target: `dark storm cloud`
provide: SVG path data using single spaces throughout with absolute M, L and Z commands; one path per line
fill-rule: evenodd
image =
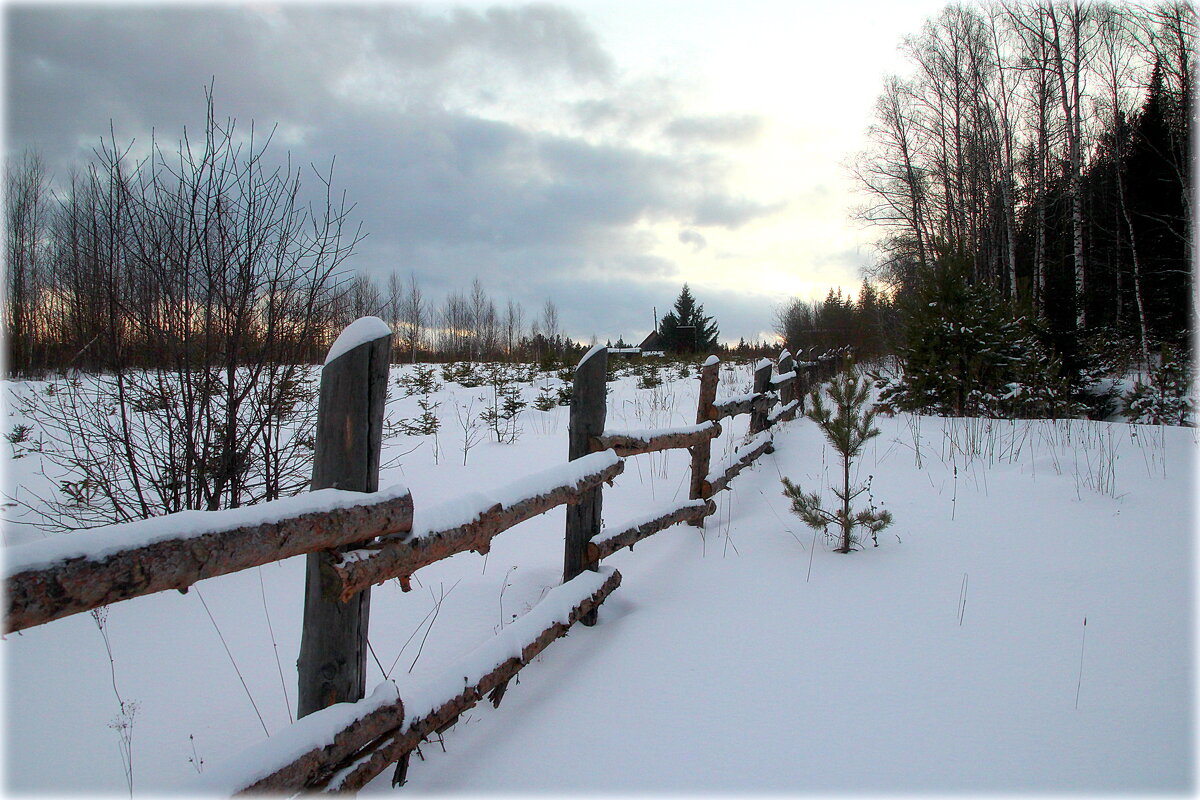
M 675 280 L 679 266 L 648 253 L 654 243 L 637 230 L 649 221 L 736 228 L 779 208 L 729 195 L 720 160 L 706 147 L 750 136 L 756 127 L 750 118 L 679 118 L 667 79 L 616 80 L 617 68 L 579 14 L 550 6 L 496 8 L 483 11 L 416 6 L 126 7 L 45 5 L 7 8 L 7 152 L 37 149 L 60 179 L 84 164 L 112 123 L 119 146 L 136 137 L 144 154 L 151 130 L 168 153 L 185 125 L 194 136 L 204 122 L 204 87 L 213 82 L 217 118 L 237 117 L 240 130 L 279 126 L 270 151 L 275 159 L 325 170 L 336 155 L 333 188 L 345 191 L 368 234 L 348 266 L 377 275 L 411 271 L 435 293 L 465 288 L 477 274 L 497 297 L 512 297 L 535 309 L 548 297 L 558 298 L 564 316 L 596 330 L 645 315 L 626 303 L 634 283 Z M 552 128 L 506 120 L 487 104 L 520 104 L 530 97 L 550 103 L 561 86 L 589 99 L 562 104 L 564 120 L 593 119 L 574 135 L 560 124 Z M 671 120 L 675 148 L 669 154 L 634 145 L 630 131 L 660 131 Z M 587 307 L 572 311 L 573 297 Z

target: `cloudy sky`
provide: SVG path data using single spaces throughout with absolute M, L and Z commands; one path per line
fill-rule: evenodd
M 770 336 L 775 308 L 792 296 L 821 297 L 833 286 L 854 288 L 873 257 L 870 235 L 849 214 L 858 201 L 845 164 L 860 149 L 885 72 L 903 70 L 897 45 L 943 4 L 932 0 L 596 0 L 537 4 L 447 3 L 352 5 L 7 5 L 5 11 L 6 153 L 36 149 L 59 179 L 86 162 L 111 125 L 119 142 L 176 141 L 184 127 L 198 131 L 204 122 L 204 87 L 213 82 L 218 117 L 235 117 L 240 128 L 278 126 L 269 153 L 326 169 L 335 156 L 334 187 L 345 190 L 367 235 L 349 265 L 384 279 L 393 270 L 413 274 L 434 301 L 479 279 L 499 305 L 515 299 L 532 315 L 553 298 L 567 333 L 581 340 L 641 339 L 687 281 L 727 340 Z

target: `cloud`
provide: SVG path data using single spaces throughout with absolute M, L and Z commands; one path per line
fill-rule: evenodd
M 708 115 L 706 116 L 686 116 L 673 119 L 666 125 L 664 132 L 667 136 L 678 141 L 690 144 L 698 143 L 719 145 L 728 144 L 744 144 L 752 142 L 760 136 L 764 128 L 763 119 L 754 115 Z
M 735 230 L 752 221 L 777 214 L 787 207 L 787 202 L 763 203 L 744 198 L 738 198 L 723 194 L 708 194 L 698 201 L 692 223 L 699 226 L 717 226 Z
M 319 189 L 308 165 L 324 171 L 336 156 L 333 189 L 345 193 L 368 234 L 347 266 L 374 275 L 412 271 L 433 294 L 466 287 L 477 274 L 493 292 L 536 309 L 548 297 L 556 298 L 571 331 L 635 335 L 623 320 L 649 318 L 649 305 L 668 306 L 679 286 L 662 298 L 646 287 L 682 284 L 679 265 L 652 254 L 658 242 L 645 231 L 658 223 L 678 226 L 680 242 L 701 250 L 707 242 L 693 226 L 738 227 L 775 213 L 782 207 L 738 197 L 729 188 L 728 163 L 714 148 L 749 143 L 762 125 L 753 117 L 681 115 L 681 95 L 667 76 L 626 76 L 578 12 L 542 5 L 470 10 L 405 5 L 285 6 L 17 6 L 6 9 L 8 153 L 36 147 L 60 179 L 89 160 L 91 148 L 113 129 L 119 147 L 136 137 L 143 152 L 152 131 L 168 153 L 186 125 L 194 137 L 204 123 L 204 88 L 213 82 L 217 117 L 236 116 L 241 131 L 279 125 L 267 160 L 302 165 L 310 188 Z
M 691 245 L 693 252 L 698 252 L 704 249 L 707 245 L 707 240 L 699 233 L 690 229 L 683 229 L 678 233 L 678 238 L 681 243 Z

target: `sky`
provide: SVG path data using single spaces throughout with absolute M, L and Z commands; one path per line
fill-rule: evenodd
M 518 301 L 530 321 L 552 299 L 565 333 L 581 341 L 641 341 L 687 283 L 728 342 L 771 338 L 776 310 L 793 298 L 818 299 L 837 286 L 853 293 L 874 261 L 873 232 L 854 219 L 859 197 L 847 165 L 862 148 L 885 74 L 906 71 L 898 46 L 944 5 L 931 0 L 826 2 L 811 0 L 577 0 L 563 3 L 467 3 L 120 5 L 9 4 L 5 6 L 5 154 L 36 150 L 59 181 L 88 162 L 103 136 L 146 153 L 152 130 L 161 145 L 204 127 L 205 87 L 212 83 L 217 117 L 236 119 L 240 131 L 276 129 L 267 157 L 301 165 L 307 187 L 333 163 L 333 186 L 356 205 L 351 218 L 368 234 L 346 265 L 383 283 L 392 271 L 415 276 L 427 297 L 439 305 L 448 291 L 466 292 L 477 277 L 497 305 Z

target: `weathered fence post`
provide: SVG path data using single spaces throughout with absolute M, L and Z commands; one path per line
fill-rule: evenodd
M 701 370 L 696 423 L 705 422 L 711 418 L 719 377 L 719 361 L 716 356 L 710 356 L 705 362 Z M 689 494 L 689 499 L 704 499 L 704 484 L 710 467 L 711 449 L 711 440 L 707 440 L 688 449 L 691 455 L 691 480 Z M 695 527 L 704 527 L 704 518 L 688 522 Z
M 799 381 L 798 374 L 794 379 L 779 386 L 781 407 L 784 408 L 796 398 Z M 781 376 L 793 371 L 794 367 L 793 359 L 789 351 L 785 350 L 780 354 L 777 364 L 777 371 Z M 796 413 L 794 410 L 780 415 L 780 421 L 787 421 L 795 418 Z
M 390 356 L 391 329 L 377 317 L 365 317 L 348 326 L 333 345 L 322 370 L 311 489 L 334 488 L 364 492 L 378 491 L 382 425 Z M 332 580 L 331 553 L 321 552 L 307 555 L 304 615 L 299 660 L 298 714 L 299 718 L 338 702 L 356 701 L 364 697 L 370 588 L 363 590 L 344 603 L 337 601 L 338 581 Z
M 765 394 L 769 390 L 772 370 L 772 365 L 769 359 L 763 358 L 759 362 L 755 369 L 753 381 L 753 392 L 757 395 Z M 765 430 L 767 426 L 768 413 L 765 409 L 760 411 L 752 411 L 749 426 L 749 433 L 753 435 Z
M 574 460 L 590 454 L 590 438 L 603 436 L 606 418 L 606 393 L 607 348 L 597 347 L 588 352 L 576 367 L 569 409 L 568 452 L 569 460 Z M 602 507 L 602 487 L 597 486 L 582 493 L 578 502 L 567 506 L 566 516 L 563 582 L 569 581 L 587 569 L 595 570 L 597 565 L 587 562 L 587 545 L 600 530 Z M 594 625 L 597 619 L 594 610 L 579 620 L 586 625 Z

